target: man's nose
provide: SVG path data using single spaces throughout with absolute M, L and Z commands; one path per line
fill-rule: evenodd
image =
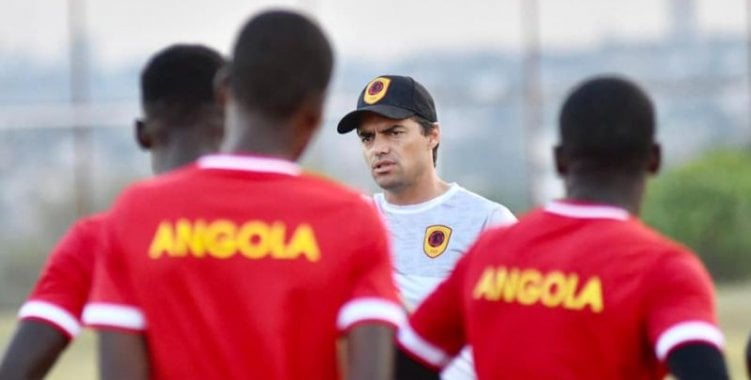
M 372 147 L 373 151 L 374 154 L 379 156 L 388 153 L 390 149 L 390 147 L 388 143 L 385 138 L 384 138 L 377 135 L 375 137 L 374 135 L 373 148 Z

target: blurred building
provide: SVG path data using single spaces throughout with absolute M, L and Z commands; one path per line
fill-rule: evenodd
M 531 154 L 541 169 L 538 190 L 546 200 L 561 194 L 561 187 L 552 170 L 550 147 L 556 141 L 555 126 L 559 107 L 568 89 L 586 77 L 603 73 L 619 73 L 639 81 L 653 96 L 657 104 L 660 133 L 668 166 L 679 164 L 712 147 L 748 145 L 751 140 L 749 113 L 747 42 L 742 36 L 702 35 L 697 31 L 695 0 L 668 0 L 672 20 L 664 39 L 634 43 L 612 38 L 593 48 L 574 50 L 543 50 L 540 56 L 542 133 L 528 153 L 522 124 L 524 105 L 521 70 L 522 58 L 517 51 L 423 52 L 386 63 L 345 56 L 338 64 L 322 133 L 303 161 L 306 166 L 368 192 L 376 190 L 363 163 L 357 138 L 352 135 L 338 135 L 334 130 L 339 117 L 353 108 L 361 88 L 375 75 L 390 73 L 412 75 L 427 86 L 436 100 L 444 138 L 439 151 L 438 167 L 443 177 L 511 206 L 518 213 L 530 208 L 525 154 Z M 131 122 L 140 112 L 137 101 L 139 62 L 115 68 L 103 68 L 94 63 L 89 66 L 88 96 L 92 103 L 69 107 L 69 71 L 64 65 L 44 64 L 0 50 L 0 216 L 0 243 L 7 247 L 29 247 L 42 255 L 76 216 L 75 199 L 79 191 L 75 179 L 73 126 L 90 127 L 92 148 L 87 159 L 91 172 L 89 194 L 91 211 L 106 208 L 118 190 L 127 182 L 150 175 L 146 153 L 138 151 L 132 139 Z M 15 254 L 13 249 L 0 253 L 0 270 L 5 256 Z M 87 45 L 86 51 L 95 56 L 97 46 Z

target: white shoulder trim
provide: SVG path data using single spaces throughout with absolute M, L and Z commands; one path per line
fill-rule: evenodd
M 658 359 L 662 361 L 665 360 L 670 351 L 677 346 L 683 343 L 691 341 L 700 341 L 710 343 L 720 349 L 724 346 L 724 338 L 722 333 L 716 325 L 703 321 L 689 321 L 676 324 L 664 331 L 659 337 L 655 347 L 655 351 Z
M 364 297 L 362 298 L 356 298 L 346 303 L 341 309 L 338 315 L 337 322 L 337 328 L 341 331 L 347 330 L 353 325 L 364 321 L 375 320 L 393 324 L 396 328 L 403 324 L 406 318 L 405 313 L 401 306 L 391 301 L 385 299 L 373 297 Z
M 300 174 L 301 170 L 299 166 L 293 162 L 278 158 L 251 156 L 245 156 L 225 154 L 214 154 L 201 157 L 197 162 L 199 168 L 210 169 L 223 169 L 285 174 L 294 176 Z
M 422 337 L 406 322 L 399 330 L 397 339 L 400 345 L 429 364 L 439 368 L 443 368 L 452 360 L 452 356 L 451 356 L 443 350 L 429 342 Z
M 24 303 L 19 311 L 18 316 L 20 319 L 33 318 L 44 320 L 53 324 L 62 330 L 71 337 L 75 337 L 80 332 L 81 328 L 79 320 L 67 310 L 55 304 L 45 301 L 31 300 Z
M 83 313 L 83 320 L 86 325 L 95 326 L 104 326 L 134 330 L 146 330 L 146 322 L 145 317 L 141 309 L 134 307 L 125 305 L 108 303 L 98 303 L 97 302 L 87 304 Z
M 545 206 L 544 210 L 547 212 L 567 217 L 589 219 L 610 219 L 624 221 L 629 218 L 629 213 L 624 209 L 615 206 L 597 205 L 589 205 L 575 204 L 558 201 L 552 201 Z

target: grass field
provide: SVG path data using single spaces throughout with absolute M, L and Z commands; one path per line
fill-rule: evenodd
M 743 285 L 727 286 L 718 289 L 718 307 L 719 311 L 720 325 L 726 337 L 726 348 L 725 352 L 728 364 L 731 369 L 731 379 L 747 379 L 745 368 L 744 353 L 746 341 L 751 331 L 751 302 L 749 302 L 751 291 L 751 283 L 747 283 Z
M 743 357 L 745 342 L 751 330 L 751 303 L 749 299 L 751 292 L 751 283 L 741 285 L 725 286 L 718 290 L 719 299 L 718 303 L 720 318 L 720 323 L 727 340 L 726 355 L 733 379 L 746 379 Z M 64 354 L 53 370 L 48 378 L 54 380 L 81 380 L 96 379 L 95 350 L 95 337 L 91 332 L 87 331 L 76 339 L 74 343 Z M 11 313 L 0 314 L 0 347 L 4 350 L 13 331 L 15 321 Z

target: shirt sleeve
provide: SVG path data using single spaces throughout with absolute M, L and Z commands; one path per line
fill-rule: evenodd
M 658 359 L 664 361 L 672 349 L 689 342 L 705 342 L 721 349 L 724 343 L 723 335 L 717 325 L 714 290 L 710 277 L 703 265 L 694 255 L 687 252 L 680 251 L 668 255 L 657 262 L 647 278 L 650 283 L 647 287 L 647 332 Z
M 41 274 L 30 295 L 19 311 L 19 319 L 24 320 L 35 320 L 47 323 L 69 338 L 76 336 L 80 331 L 80 320 L 83 308 L 89 296 L 94 268 L 94 259 L 100 246 L 101 236 L 100 232 L 101 224 L 101 216 L 94 216 L 81 220 L 74 224 L 59 241 L 48 257 Z
M 397 327 L 404 323 L 405 312 L 400 305 L 392 273 L 392 268 L 390 246 L 387 233 L 379 216 L 372 205 L 360 201 L 355 206 L 359 213 L 354 211 L 352 215 L 360 215 L 360 217 L 347 222 L 358 227 L 356 248 L 351 256 L 352 264 L 352 270 L 350 276 L 352 290 L 349 297 L 340 310 L 337 321 L 337 326 L 340 331 L 345 331 L 358 324 L 370 322 L 385 323 Z
M 467 340 L 465 332 L 462 290 L 466 270 L 473 251 L 471 250 L 460 259 L 449 277 L 444 281 L 422 302 L 411 316 L 408 323 L 399 330 L 398 337 L 398 344 L 416 359 L 426 365 L 437 370 L 443 368 L 450 363 L 453 357 L 459 354 L 460 350 L 465 346 Z
M 83 313 L 83 322 L 88 326 L 98 329 L 138 332 L 146 330 L 146 322 L 144 314 L 137 301 L 131 281 L 131 275 L 126 258 L 121 252 L 116 231 L 116 215 L 103 226 L 104 243 L 102 253 L 96 260 L 91 295 Z
M 517 219 L 513 213 L 507 208 L 497 203 L 496 206 L 490 213 L 483 227 L 483 230 L 493 227 L 501 227 L 510 225 L 516 223 Z

